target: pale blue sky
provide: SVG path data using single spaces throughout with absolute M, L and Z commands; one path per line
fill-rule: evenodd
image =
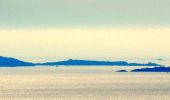
M 170 24 L 170 15 L 169 11 L 170 7 L 170 0 L 0 0 L 0 27 L 64 27 L 97 26 L 134 26 L 139 25 L 148 26 L 152 25 L 165 26 L 169 26 Z

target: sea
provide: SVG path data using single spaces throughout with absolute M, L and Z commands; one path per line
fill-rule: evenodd
M 115 71 L 122 69 L 130 71 L 135 68 L 140 68 L 143 66 L 130 66 L 132 67 L 124 66 L 38 66 L 34 67 L 0 67 L 0 100 L 170 100 L 170 74 L 166 73 L 146 73 L 124 72 L 120 73 Z

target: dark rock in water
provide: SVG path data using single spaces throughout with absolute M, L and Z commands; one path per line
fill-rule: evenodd
M 170 72 L 170 67 L 167 67 L 163 66 L 161 67 L 148 68 L 136 69 L 135 69 L 130 72 Z
M 118 72 L 129 72 L 126 70 L 117 70 L 119 71 L 115 71 Z
M 159 58 L 155 60 L 159 61 L 163 61 L 163 59 L 161 58 Z
M 0 56 L 0 67 L 10 67 L 23 66 L 34 66 L 34 64 L 32 63 L 21 61 L 17 59 L 13 58 L 5 57 Z

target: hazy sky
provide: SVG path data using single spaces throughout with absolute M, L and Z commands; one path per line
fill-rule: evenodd
M 131 58 L 135 57 L 144 58 L 156 58 L 160 57 L 164 58 L 169 58 L 170 54 L 170 12 L 169 14 L 170 6 L 170 0 L 0 0 L 0 55 L 5 56 L 21 57 L 22 56 L 46 57 L 71 58 L 100 58 L 118 58 L 122 57 Z
M 62 27 L 69 26 L 67 27 L 76 26 L 98 26 L 111 25 L 111 26 L 124 25 L 169 25 L 170 19 L 170 15 L 169 11 L 170 7 L 170 0 L 0 0 L 0 27 L 36 27 L 34 26 L 41 27 L 39 26 L 48 27 L 46 26 L 55 27 Z

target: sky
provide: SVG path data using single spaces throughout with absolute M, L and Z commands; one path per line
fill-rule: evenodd
M 170 5 L 169 7 L 170 1 L 168 0 L 47 0 L 0 0 L 0 14 L 1 12 L 0 21 L 0 27 L 36 27 L 64 27 L 91 26 L 122 26 L 146 25 L 150 26 L 151 25 L 169 25 L 170 19 L 169 20 L 170 15 L 169 11 L 170 7 Z
M 125 58 L 150 58 L 154 59 L 159 58 L 170 58 L 170 15 L 169 11 L 170 7 L 170 0 L 0 0 L 0 55 L 4 56 L 21 57 L 52 57 L 55 59 L 71 58 L 82 59 L 102 59 Z

